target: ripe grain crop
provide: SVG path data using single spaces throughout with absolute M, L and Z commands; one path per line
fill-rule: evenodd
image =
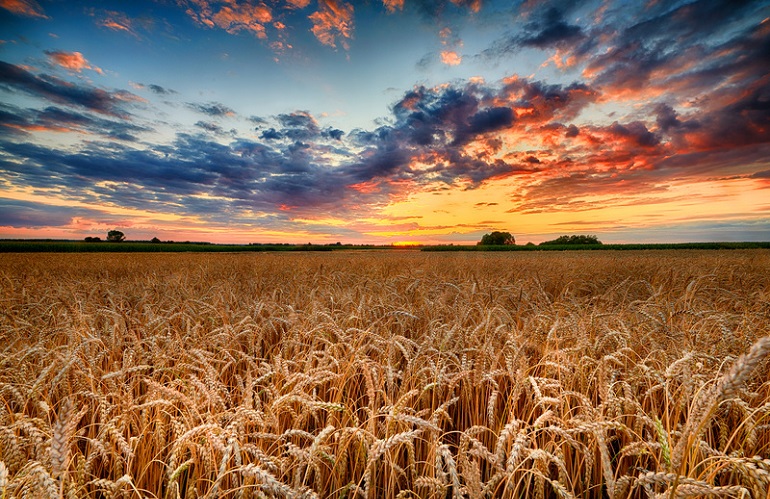
M 511 498 L 770 497 L 770 250 L 698 251 L 647 252 L 475 253 L 366 252 L 261 254 L 5 254 L 0 261 L 0 497 L 108 498 L 283 497 L 446 498 L 507 497 Z

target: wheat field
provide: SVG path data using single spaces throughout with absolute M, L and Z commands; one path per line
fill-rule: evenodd
M 135 498 L 301 497 L 368 498 L 519 498 L 770 497 L 770 250 L 520 253 L 424 253 L 413 251 L 265 254 L 8 254 L 0 262 L 0 497 Z

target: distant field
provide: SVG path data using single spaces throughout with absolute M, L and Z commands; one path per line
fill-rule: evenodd
M 505 498 L 769 497 L 770 468 L 770 250 L 476 253 L 366 252 L 223 254 L 3 254 L 0 262 L 0 497 L 155 498 L 229 497 Z
M 55 241 L 17 240 L 0 241 L 0 253 L 43 253 L 50 252 L 73 253 L 156 252 L 254 252 L 277 251 L 330 251 L 337 247 L 329 245 L 240 245 L 197 243 L 159 243 L 126 241 L 117 243 L 113 242 Z
M 120 243 L 46 240 L 0 240 L 0 253 L 44 253 L 155 252 L 239 252 L 316 251 L 365 250 L 373 249 L 384 250 L 392 249 L 403 250 L 404 246 L 370 245 L 300 244 L 257 244 L 251 245 L 192 243 L 160 243 L 125 241 Z M 411 248 L 426 251 L 523 251 L 610 250 L 687 250 L 708 249 L 712 250 L 735 249 L 770 249 L 770 242 L 696 242 L 694 243 L 661 243 L 582 245 L 559 245 L 555 244 L 539 246 L 515 245 L 489 246 L 465 245 L 438 245 L 418 246 Z

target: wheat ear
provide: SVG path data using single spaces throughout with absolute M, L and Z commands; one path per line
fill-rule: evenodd
M 705 426 L 711 418 L 720 402 L 734 396 L 750 374 L 764 359 L 770 352 L 770 336 L 765 336 L 754 343 L 748 352 L 740 356 L 729 371 L 719 379 L 718 383 L 713 387 L 700 393 L 691 415 L 679 441 L 673 451 L 671 462 L 673 470 L 678 470 L 682 463 L 686 449 L 690 446 L 691 439 L 699 437 Z

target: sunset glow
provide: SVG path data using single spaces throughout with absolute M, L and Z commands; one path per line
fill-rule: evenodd
M 601 0 L 584 1 L 400 0 L 198 0 L 115 2 L 4 0 L 0 10 L 0 238 L 85 238 L 119 228 L 131 239 L 187 240 L 240 243 L 259 242 L 386 244 L 404 246 L 428 243 L 475 244 L 485 232 L 501 230 L 513 233 L 518 244 L 535 243 L 563 234 L 595 234 L 605 242 L 770 241 L 770 2 L 694 1 L 673 2 Z

